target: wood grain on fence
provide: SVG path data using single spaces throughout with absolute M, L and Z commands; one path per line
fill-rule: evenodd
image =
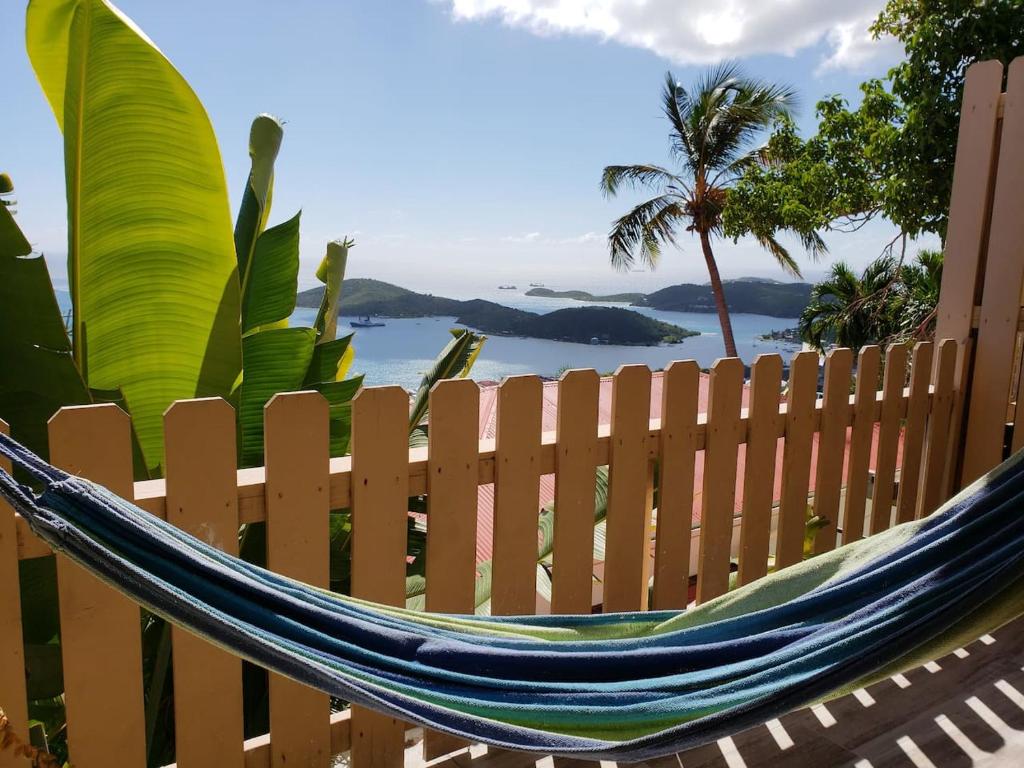
M 929 342 L 920 342 L 913 348 L 903 447 L 897 503 L 896 522 L 901 523 L 914 519 L 919 491 L 925 433 L 929 407 L 929 389 L 933 363 L 933 345 Z
M 865 520 L 871 449 L 874 433 L 876 397 L 880 367 L 880 350 L 876 345 L 863 347 L 858 356 L 857 363 L 856 386 L 845 481 L 845 498 L 842 517 L 843 521 L 842 543 L 846 544 L 863 538 Z
M 613 379 L 607 525 L 603 607 L 606 612 L 646 609 L 648 602 L 648 581 L 650 574 L 651 513 L 652 501 L 652 465 L 648 456 L 651 374 L 647 366 L 629 365 L 619 368 Z
M 239 522 L 237 506 L 235 413 L 229 404 L 220 398 L 177 401 L 167 411 L 164 418 L 168 522 L 230 555 L 237 555 Z M 173 652 L 174 702 L 177 764 L 180 768 L 241 768 L 244 762 L 242 746 L 243 731 L 242 660 L 177 626 L 171 628 Z
M 870 533 L 877 533 L 890 527 L 892 520 L 901 423 L 904 413 L 904 404 L 901 397 L 906 379 L 907 347 L 901 343 L 890 347 L 886 354 L 880 418 L 875 463 L 875 476 L 871 501 Z
M 853 358 L 851 349 L 833 349 L 826 358 L 820 432 L 817 447 L 814 490 L 812 510 L 814 515 L 825 522 L 815 535 L 814 546 L 815 554 L 835 549 L 840 522 L 839 517 L 845 447 L 850 411 L 849 398 Z
M 351 581 L 353 596 L 389 605 L 404 606 L 408 518 L 408 395 L 399 386 L 362 389 L 354 399 L 352 406 L 352 510 Z M 405 724 L 395 718 L 363 707 L 352 706 L 351 761 L 354 768 L 395 768 L 403 764 Z
M 746 584 L 767 575 L 773 509 L 776 461 L 780 428 L 780 412 L 782 372 L 782 359 L 778 354 L 758 355 L 752 367 L 751 388 L 749 403 L 739 550 L 738 555 L 738 584 Z
M 778 569 L 797 563 L 802 560 L 807 518 L 809 486 L 818 371 L 818 355 L 814 352 L 801 352 L 794 356 L 790 369 L 786 406 L 784 455 L 782 469 L 782 484 L 776 541 L 775 564 Z
M 328 403 L 320 394 L 315 392 L 277 394 L 265 407 L 264 440 L 265 445 L 267 522 L 266 529 L 267 568 L 288 577 L 325 589 L 329 587 L 329 464 Z M 295 765 L 324 768 L 330 765 L 330 699 L 326 694 L 274 673 L 269 673 L 269 708 L 271 740 L 271 768 L 288 768 Z
M 683 609 L 689 601 L 690 554 L 693 522 L 695 466 L 700 371 L 695 361 L 676 361 L 667 366 L 663 375 L 658 474 L 659 481 L 654 576 L 651 608 L 656 609 Z

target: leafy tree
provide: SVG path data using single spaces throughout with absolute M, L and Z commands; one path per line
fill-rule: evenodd
M 818 133 L 804 142 L 795 135 L 792 124 L 782 124 L 771 138 L 775 164 L 750 168 L 735 190 L 736 203 L 726 214 L 726 233 L 734 235 L 755 225 L 778 227 L 813 224 L 820 229 L 855 227 L 876 215 L 885 215 L 903 234 L 914 237 L 926 231 L 945 237 L 965 71 L 975 61 L 997 59 L 1006 63 L 1024 53 L 1024 13 L 1018 0 L 889 0 L 870 29 L 875 37 L 892 36 L 903 44 L 906 58 L 889 72 L 885 80 L 869 80 L 861 85 L 862 102 L 854 109 L 838 95 L 826 98 L 817 105 Z
M 736 64 L 728 63 L 708 70 L 690 89 L 683 87 L 668 72 L 662 94 L 663 111 L 670 124 L 671 156 L 678 166 L 677 172 L 657 165 L 616 165 L 605 167 L 600 184 L 605 196 L 614 197 L 624 185 L 653 190 L 656 196 L 643 202 L 614 222 L 608 241 L 611 265 L 626 270 L 638 260 L 652 268 L 656 267 L 663 244 L 675 245 L 680 229 L 697 234 L 707 268 L 728 356 L 737 355 L 724 289 L 712 245 L 712 238 L 723 236 L 723 216 L 733 204 L 732 188 L 747 170 L 767 160 L 763 150 L 754 141 L 773 124 L 787 117 L 795 99 L 792 89 L 746 76 Z M 779 227 L 748 227 L 742 234 L 752 234 L 788 274 L 800 275 L 798 265 L 775 235 Z M 815 256 L 824 251 L 824 244 L 812 228 L 786 226 L 799 234 L 804 246 Z
M 881 344 L 930 338 L 934 332 L 934 321 L 942 270 L 942 254 L 935 251 L 920 251 L 912 264 L 904 264 L 890 255 L 884 255 L 870 263 L 859 277 L 846 263 L 833 264 L 827 279 L 813 287 L 809 304 L 800 316 L 798 327 L 801 338 L 821 352 L 831 344 L 858 349 L 867 344 Z

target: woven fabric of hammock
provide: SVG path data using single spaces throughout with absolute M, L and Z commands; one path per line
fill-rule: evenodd
M 370 603 L 302 584 L 223 553 L 98 486 L 50 466 L 9 437 L 0 435 L 0 452 L 34 484 L 30 488 L 0 470 L 0 492 L 44 541 L 151 611 L 252 662 L 336 696 L 430 728 L 512 750 L 631 762 L 673 753 L 726 736 L 799 707 L 837 695 L 946 653 L 1024 613 L 1024 461 L 1015 456 L 927 517 L 823 554 L 686 611 L 564 616 L 482 617 L 429 614 Z

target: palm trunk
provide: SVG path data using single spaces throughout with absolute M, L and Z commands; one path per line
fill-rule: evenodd
M 702 250 L 704 255 L 719 319 L 725 347 L 726 357 L 738 357 L 734 336 L 723 286 L 720 275 L 711 246 L 709 234 L 703 231 L 699 233 Z

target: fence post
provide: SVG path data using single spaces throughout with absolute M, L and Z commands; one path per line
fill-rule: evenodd
M 329 414 L 327 401 L 317 391 L 276 394 L 264 407 L 264 441 L 267 568 L 275 572 L 324 589 L 329 588 Z M 269 673 L 269 699 L 271 768 L 286 768 L 296 765 L 325 768 L 331 763 L 330 738 L 330 701 L 327 695 L 277 674 Z
M 77 768 L 98 768 L 112 764 L 143 767 L 146 763 L 145 722 L 143 701 L 140 610 L 138 606 L 62 555 L 57 555 L 57 567 L 66 712 L 70 761 Z M 133 476 L 130 422 L 128 415 L 114 404 L 61 408 L 48 423 L 51 462 L 72 473 L 97 481 L 124 498 L 133 499 Z
M 231 555 L 238 555 L 238 527 L 235 414 L 231 406 L 219 397 L 174 402 L 164 415 L 167 520 L 188 533 Z M 176 761 L 178 768 L 241 768 L 243 761 L 242 659 L 181 628 L 172 626 Z
M 351 583 L 353 596 L 389 605 L 404 606 L 408 515 L 408 439 L 409 397 L 399 386 L 363 388 L 352 401 L 352 520 Z M 351 723 L 351 757 L 353 768 L 395 768 L 402 765 L 404 758 L 404 724 L 395 718 L 363 707 L 353 706 Z
M 998 60 L 974 63 L 967 70 L 963 97 L 944 255 L 943 276 L 937 308 L 935 339 L 955 339 L 960 351 L 955 373 L 953 412 L 942 499 L 959 486 L 958 475 L 962 453 L 963 411 L 973 368 L 974 346 L 973 318 L 975 306 L 980 303 L 983 277 L 985 270 L 985 254 L 995 175 L 995 164 L 999 143 L 998 111 L 1004 66 Z
M 28 743 L 28 714 L 21 610 L 16 517 L 13 509 L 4 501 L 0 499 L 0 583 L 7 585 L 5 599 L 0 602 L 0 666 L 0 691 L 4 691 L 0 701 L 15 736 L 24 743 Z M 0 768 L 25 768 L 29 762 L 20 758 L 15 758 L 10 751 L 0 751 Z M 9 426 L 0 419 L 0 433 L 9 435 Z M 0 458 L 0 469 L 11 472 L 10 463 Z
M 604 612 L 640 610 L 647 609 L 650 553 L 652 467 L 648 455 L 648 440 L 650 415 L 651 371 L 644 365 L 624 365 L 618 369 L 613 380 L 611 438 L 609 453 L 609 477 L 603 605 Z

